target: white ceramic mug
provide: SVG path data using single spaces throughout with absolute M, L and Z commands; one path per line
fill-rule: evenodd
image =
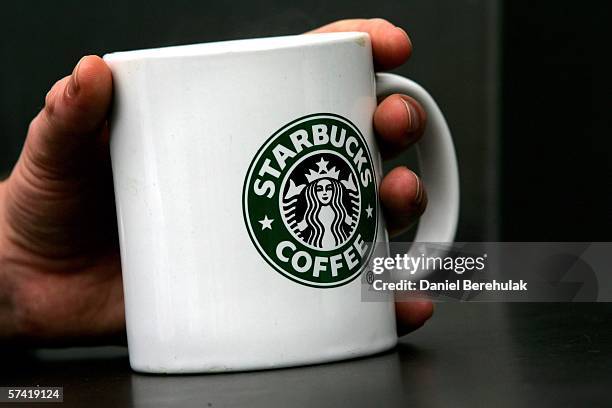
M 391 74 L 374 75 L 370 38 L 364 33 L 335 33 L 233 41 L 114 53 L 104 56 L 113 74 L 115 103 L 111 123 L 111 151 L 119 229 L 130 362 L 135 371 L 164 373 L 209 372 L 258 369 L 324 362 L 376 353 L 395 346 L 397 340 L 393 299 L 383 302 L 361 302 L 360 275 L 375 243 L 388 241 L 377 190 L 383 171 L 371 121 L 378 97 L 398 92 L 411 95 L 422 103 L 429 117 L 427 132 L 419 145 L 422 178 L 428 190 L 429 205 L 418 226 L 417 240 L 424 242 L 450 242 L 454 237 L 458 211 L 458 174 L 453 145 L 446 122 L 432 98 L 413 81 Z

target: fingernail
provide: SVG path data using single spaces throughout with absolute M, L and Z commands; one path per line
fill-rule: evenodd
M 409 36 L 405 30 L 403 28 L 399 27 L 396 26 L 395 28 L 401 32 L 406 38 L 406 39 L 410 45 L 411 49 L 413 48 L 412 43 Z
M 421 118 L 420 113 L 410 100 L 405 98 L 404 96 L 401 96 L 401 99 L 406 109 L 408 117 L 408 126 L 406 130 L 408 134 L 412 134 L 420 130 L 421 126 Z
M 417 185 L 415 194 L 414 198 L 412 202 L 414 207 L 416 208 L 420 215 L 425 210 L 427 201 L 427 196 L 420 177 L 415 173 L 411 170 L 410 170 L 414 177 Z
M 71 97 L 77 94 L 79 90 L 79 77 L 78 79 L 79 70 L 81 63 L 85 58 L 86 57 L 82 57 L 76 65 L 72 73 L 69 81 L 67 85 L 67 89 L 66 91 L 68 96 Z

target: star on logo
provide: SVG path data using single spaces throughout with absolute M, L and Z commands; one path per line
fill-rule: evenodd
M 372 217 L 373 213 L 373 209 L 368 203 L 368 207 L 366 209 L 367 217 L 370 218 Z
M 275 219 L 268 219 L 267 215 L 265 215 L 263 220 L 260 220 L 257 222 L 261 223 L 262 226 L 262 230 L 268 229 L 272 230 L 272 226 L 271 225 L 274 220 Z
M 316 163 L 319 169 L 318 168 L 319 173 L 327 171 L 327 165 L 329 162 L 324 160 L 324 159 L 322 156 L 320 161 Z

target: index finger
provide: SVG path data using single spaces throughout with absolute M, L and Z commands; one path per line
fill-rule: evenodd
M 378 69 L 386 70 L 394 68 L 404 63 L 410 56 L 412 52 L 412 44 L 406 32 L 402 29 L 383 19 L 377 18 L 372 19 L 354 19 L 340 20 L 326 25 L 309 32 L 310 33 L 322 33 L 354 31 L 365 32 L 369 34 L 371 39 L 375 66 Z

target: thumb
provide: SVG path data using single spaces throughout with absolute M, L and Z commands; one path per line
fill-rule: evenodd
M 111 226 L 107 221 L 114 215 L 108 151 L 106 120 L 112 95 L 112 79 L 110 70 L 100 57 L 89 56 L 81 59 L 71 75 L 58 81 L 47 94 L 44 107 L 31 122 L 21 155 L 3 189 L 0 216 L 10 226 L 3 231 L 11 240 L 36 253 L 56 256 L 74 253 L 92 242 L 97 243 L 94 239 L 84 240 L 81 232 L 88 224 L 92 229 L 95 222 Z M 106 212 L 92 217 L 91 212 L 94 207 Z M 97 239 L 105 239 L 107 235 L 101 233 L 93 235 Z
M 78 169 L 83 164 L 92 161 L 92 155 L 99 144 L 104 129 L 112 95 L 112 78 L 110 70 L 101 58 L 96 56 L 86 56 L 81 59 L 70 75 L 58 81 L 47 94 L 44 107 L 30 124 L 24 148 L 18 166 L 27 166 L 32 174 L 55 178 L 76 175 L 70 173 Z

